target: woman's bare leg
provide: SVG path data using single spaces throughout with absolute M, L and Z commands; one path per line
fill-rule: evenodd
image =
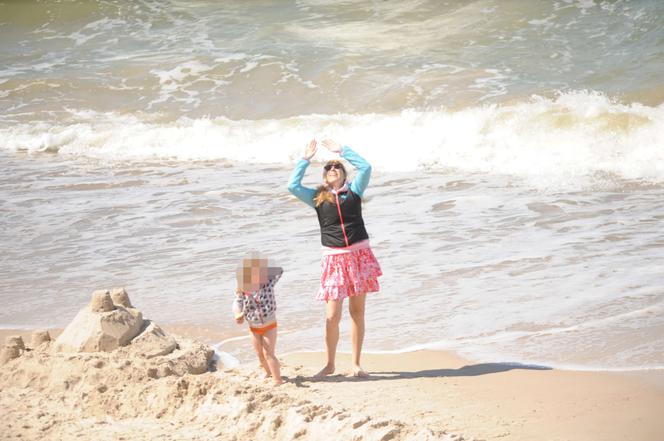
M 365 308 L 366 294 L 363 294 L 349 297 L 349 310 L 352 324 L 351 329 L 352 351 L 352 375 L 360 377 L 365 377 L 369 375 L 362 369 L 360 362 L 361 353 L 365 331 Z
M 328 300 L 326 303 L 326 336 L 325 334 L 327 357 L 327 363 L 325 367 L 314 376 L 318 377 L 322 377 L 333 374 L 335 370 L 335 366 L 336 350 L 339 338 L 339 323 L 341 318 L 342 308 L 342 300 Z
M 275 350 L 277 338 L 277 329 L 275 328 L 266 332 L 263 336 L 263 350 L 267 365 L 276 385 L 282 384 L 282 380 L 280 372 L 280 364 L 275 355 Z
M 257 356 L 261 365 L 264 369 L 266 373 L 266 377 L 269 377 L 271 374 L 267 361 L 264 354 L 263 343 L 263 338 L 261 335 L 251 332 L 253 345 Z

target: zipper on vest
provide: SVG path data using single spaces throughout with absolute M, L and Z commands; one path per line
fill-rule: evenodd
M 343 232 L 344 240 L 347 248 L 349 244 L 345 229 L 344 222 L 341 211 L 339 201 L 338 194 L 335 193 L 336 203 L 341 224 L 342 234 Z

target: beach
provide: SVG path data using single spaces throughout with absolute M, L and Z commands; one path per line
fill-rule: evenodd
M 664 396 L 663 372 L 651 372 L 642 377 L 621 373 L 564 371 L 532 366 L 512 366 L 499 363 L 474 363 L 447 352 L 418 351 L 402 354 L 372 354 L 365 357 L 365 367 L 373 374 L 369 382 L 343 377 L 336 381 L 311 384 L 312 392 L 321 394 L 325 401 L 346 407 L 361 409 L 373 415 L 414 422 L 425 427 L 442 428 L 447 431 L 486 440 L 653 440 L 661 438 L 664 428 L 657 416 L 661 412 Z M 302 364 L 312 371 L 324 359 L 323 354 L 295 354 L 285 358 L 288 363 Z
M 288 439 L 322 439 L 333 429 L 341 439 L 519 440 L 617 440 L 650 441 L 659 439 L 664 432 L 664 423 L 659 417 L 664 401 L 664 376 L 661 371 L 643 373 L 562 371 L 543 367 L 498 363 L 474 363 L 444 351 L 417 351 L 397 354 L 366 354 L 363 365 L 372 374 L 367 380 L 349 376 L 343 372 L 350 361 L 348 354 L 340 354 L 337 374 L 320 381 L 311 377 L 325 357 L 323 353 L 294 353 L 281 357 L 286 384 L 275 388 L 265 379 L 255 363 L 177 378 L 143 378 L 134 371 L 128 384 L 122 376 L 110 375 L 100 382 L 106 387 L 97 399 L 81 398 L 80 394 L 90 380 L 85 371 L 101 371 L 94 367 L 95 354 L 84 354 L 86 368 L 70 361 L 69 378 L 79 375 L 84 379 L 69 389 L 53 385 L 66 380 L 49 373 L 49 363 L 37 367 L 26 361 L 0 367 L 2 423 L 3 439 L 139 439 Z M 0 336 L 23 335 L 27 341 L 30 331 L 5 330 Z M 199 336 L 203 340 L 215 337 L 207 333 Z M 275 429 L 274 421 L 278 419 L 282 422 Z
M 661 418 L 664 363 L 664 234 L 664 52 L 663 3 L 644 0 L 569 0 L 538 2 L 404 0 L 400 2 L 297 0 L 290 2 L 129 1 L 77 0 L 61 3 L 28 0 L 0 3 L 0 344 L 8 344 L 0 370 L 0 439 L 322 439 L 333 433 L 340 439 L 455 440 L 664 440 Z M 321 284 L 321 233 L 316 211 L 288 192 L 289 178 L 313 138 L 320 146 L 303 177 L 302 186 L 318 188 L 326 162 L 340 155 L 321 146 L 329 138 L 359 154 L 372 167 L 360 210 L 371 248 L 381 268 L 380 291 L 366 295 L 364 362 L 372 377 L 362 381 L 341 375 L 313 382 L 324 357 L 325 305 L 315 298 Z M 234 322 L 231 305 L 237 289 L 236 271 L 243 256 L 258 252 L 284 271 L 275 289 L 278 323 L 277 351 L 289 381 L 276 390 L 261 380 L 247 328 Z M 143 315 L 121 303 L 103 313 L 123 315 L 131 325 L 124 336 L 84 346 L 55 340 L 73 321 L 97 317 L 79 312 L 102 287 L 124 287 Z M 351 321 L 345 304 L 340 326 L 338 375 L 348 369 Z M 47 329 L 53 340 L 34 343 L 31 331 Z M 358 170 L 343 160 L 351 183 Z

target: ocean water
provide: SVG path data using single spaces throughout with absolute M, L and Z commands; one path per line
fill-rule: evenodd
M 288 2 L 130 1 L 0 2 L 0 266 L 0 327 L 64 327 L 95 289 L 125 285 L 135 305 L 159 323 L 216 325 L 231 336 L 244 335 L 230 315 L 236 262 L 247 252 L 255 249 L 270 256 L 286 270 L 278 286 L 280 352 L 323 349 L 323 305 L 314 300 L 319 274 L 319 234 L 315 213 L 286 192 L 287 178 L 309 139 L 331 137 L 353 147 L 373 164 L 372 179 L 363 208 L 374 251 L 383 267 L 382 290 L 368 299 L 366 351 L 397 351 L 418 348 L 452 349 L 477 361 L 518 361 L 563 368 L 632 370 L 664 368 L 664 82 L 664 5 L 656 1 L 334 1 L 315 0 Z M 252 359 L 248 342 L 240 338 L 221 347 L 241 359 Z M 320 151 L 303 183 L 314 186 L 320 181 L 320 164 L 333 155 Z M 344 317 L 340 350 L 349 350 L 348 317 Z

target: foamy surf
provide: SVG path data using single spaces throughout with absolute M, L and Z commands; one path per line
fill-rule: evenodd
M 350 145 L 360 147 L 373 161 L 376 169 L 388 172 L 427 169 L 446 169 L 514 176 L 538 187 L 570 189 L 622 180 L 659 184 L 664 181 L 664 107 L 650 107 L 638 104 L 623 105 L 598 93 L 576 92 L 562 94 L 554 99 L 539 97 L 515 104 L 482 106 L 455 111 L 443 109 L 426 111 L 406 110 L 396 114 L 332 115 L 306 115 L 283 119 L 257 120 L 233 120 L 223 117 L 195 119 L 183 117 L 171 122 L 158 122 L 156 118 L 108 113 L 72 111 L 67 123 L 50 122 L 5 124 L 0 130 L 1 146 L 11 151 L 48 152 L 101 159 L 105 161 L 127 161 L 157 159 L 184 161 L 221 160 L 260 164 L 289 164 L 301 156 L 304 141 L 310 138 L 338 137 Z M 320 160 L 329 156 L 322 152 Z

